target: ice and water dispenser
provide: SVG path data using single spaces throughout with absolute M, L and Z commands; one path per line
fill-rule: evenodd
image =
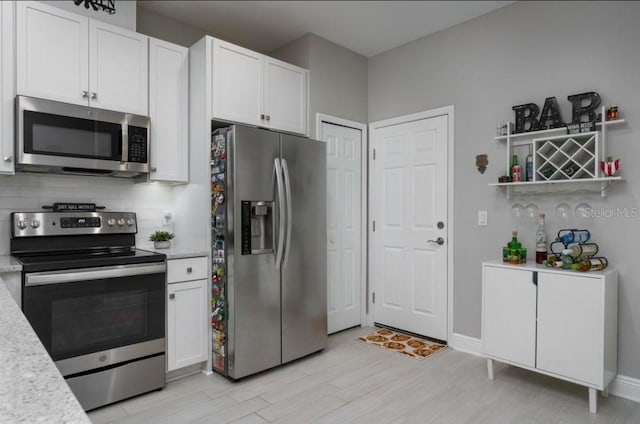
M 274 249 L 273 242 L 273 220 L 274 202 L 264 201 L 242 201 L 241 204 L 241 229 L 242 227 L 241 239 L 242 243 L 241 250 L 242 255 L 249 255 L 273 253 Z

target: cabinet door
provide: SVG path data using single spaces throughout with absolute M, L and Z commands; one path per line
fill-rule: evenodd
M 88 79 L 88 18 L 37 2 L 26 2 L 18 1 L 16 5 L 16 26 L 17 94 L 83 105 L 88 104 L 87 92 L 89 88 Z
M 94 107 L 141 115 L 148 115 L 148 37 L 128 30 L 91 19 L 89 33 L 89 60 L 90 104 Z
M 13 106 L 14 102 L 14 69 L 13 26 L 13 12 L 14 2 L 0 2 L 0 27 L 3 29 L 0 32 L 0 173 L 14 174 L 14 131 L 13 118 L 14 110 Z
M 304 134 L 307 134 L 307 79 L 308 71 L 298 67 L 270 57 L 265 57 L 265 105 L 266 123 L 270 128 Z
M 538 281 L 538 323 L 537 368 L 591 384 L 601 386 L 603 377 L 603 340 L 604 334 L 603 285 L 601 278 L 583 276 L 540 273 Z
M 533 272 L 522 270 L 485 266 L 483 272 L 482 334 L 484 354 L 520 365 L 531 367 L 535 367 L 536 339 L 536 287 L 533 281 Z
M 149 44 L 149 115 L 151 120 L 150 157 L 150 164 L 151 168 L 150 179 L 158 181 L 188 182 L 188 48 L 151 38 Z
M 214 39 L 212 57 L 212 110 L 213 118 L 216 118 L 259 126 L 265 125 L 265 121 L 260 116 L 264 115 L 263 106 L 263 55 L 218 39 Z
M 207 292 L 207 279 L 172 284 L 168 284 L 167 329 L 167 371 L 170 371 L 208 360 L 208 345 Z

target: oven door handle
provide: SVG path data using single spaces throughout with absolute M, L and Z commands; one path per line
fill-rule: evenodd
M 123 277 L 162 273 L 166 272 L 166 263 L 156 263 L 152 264 L 143 264 L 123 265 L 103 267 L 56 271 L 25 273 L 25 287 L 34 286 L 47 285 L 63 283 L 78 282 Z

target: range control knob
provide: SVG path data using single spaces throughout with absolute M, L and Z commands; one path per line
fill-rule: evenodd
M 107 220 L 107 224 L 109 227 L 113 227 L 114 226 L 116 222 L 115 219 L 111 218 Z
M 16 224 L 18 228 L 22 230 L 26 229 L 27 225 L 27 222 L 23 220 L 19 220 Z
M 117 220 L 117 225 L 119 226 L 123 226 L 125 224 L 125 220 L 122 218 L 121 218 Z
M 40 225 L 40 221 L 38 220 L 32 220 L 30 224 L 33 229 L 35 229 L 39 227 Z
M 127 226 L 133 226 L 135 221 L 134 220 L 130 218 L 131 219 L 127 219 L 126 222 Z

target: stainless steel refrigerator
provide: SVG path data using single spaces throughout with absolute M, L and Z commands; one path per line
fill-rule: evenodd
M 236 380 L 324 349 L 327 343 L 326 216 L 326 143 L 301 137 L 255 128 L 234 125 L 213 131 L 211 164 L 212 226 L 212 323 L 214 370 Z

